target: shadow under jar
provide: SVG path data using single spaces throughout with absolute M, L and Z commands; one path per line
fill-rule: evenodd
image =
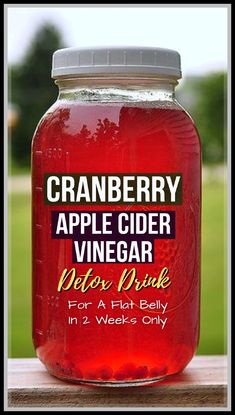
M 197 348 L 199 333 L 200 255 L 201 155 L 198 133 L 191 118 L 175 99 L 174 90 L 181 75 L 179 54 L 171 50 L 152 48 L 116 48 L 71 49 L 57 50 L 53 57 L 52 76 L 59 88 L 58 98 L 37 125 L 32 144 L 32 217 L 33 303 L 33 340 L 37 355 L 50 373 L 64 380 L 94 385 L 123 386 L 149 384 L 183 370 L 192 358 Z

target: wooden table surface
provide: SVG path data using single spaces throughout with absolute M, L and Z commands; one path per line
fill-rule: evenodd
M 177 375 L 173 375 L 166 380 L 154 384 L 150 386 L 126 387 L 119 388 L 111 387 L 94 387 L 64 382 L 48 374 L 41 362 L 37 358 L 21 359 L 9 359 L 8 372 L 8 407 L 65 407 L 69 408 L 82 407 L 101 407 L 105 408 L 134 407 L 227 407 L 227 356 L 196 356 L 182 373 Z

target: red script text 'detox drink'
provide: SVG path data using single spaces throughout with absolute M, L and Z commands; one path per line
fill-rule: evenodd
M 41 119 L 34 135 L 32 147 L 32 222 L 33 246 L 33 339 L 37 355 L 50 373 L 62 379 L 88 384 L 125 386 L 151 383 L 182 370 L 193 357 L 198 343 L 199 331 L 201 166 L 200 141 L 193 121 L 175 99 L 174 89 L 180 76 L 180 55 L 176 51 L 154 48 L 115 48 L 86 49 L 72 48 L 59 50 L 54 53 L 52 75 L 60 89 L 58 99 Z

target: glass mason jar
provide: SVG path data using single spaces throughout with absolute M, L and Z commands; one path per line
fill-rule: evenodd
M 176 100 L 174 90 L 181 76 L 179 53 L 170 50 L 149 48 L 116 48 L 78 49 L 61 49 L 54 54 L 52 76 L 59 88 L 58 99 L 41 119 L 34 134 L 32 148 L 33 339 L 37 355 L 50 373 L 62 379 L 86 384 L 114 386 L 138 385 L 152 383 L 183 370 L 195 353 L 199 336 L 201 164 L 201 153 L 198 133 L 191 118 Z

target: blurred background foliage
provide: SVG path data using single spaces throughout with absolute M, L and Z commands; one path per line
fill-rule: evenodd
M 66 46 L 58 29 L 51 24 L 45 24 L 39 28 L 33 39 L 29 48 L 22 61 L 9 67 L 9 85 L 10 99 L 8 119 L 9 135 L 9 172 L 12 182 L 12 190 L 9 194 L 9 356 L 14 357 L 34 356 L 31 335 L 31 242 L 30 187 L 24 188 L 24 183 L 30 183 L 30 156 L 32 135 L 41 117 L 55 100 L 57 96 L 57 88 L 50 76 L 52 54 L 57 49 Z M 221 354 L 226 353 L 226 320 L 225 316 L 226 308 L 226 208 L 225 204 L 226 194 L 226 186 L 224 170 L 226 161 L 226 73 L 210 73 L 204 76 L 195 76 L 184 79 L 177 88 L 177 96 L 180 102 L 192 116 L 196 123 L 202 142 L 204 176 L 202 191 L 202 256 L 201 301 L 201 333 L 198 354 Z M 19 189 L 23 183 L 22 191 Z
M 200 135 L 203 151 L 203 163 L 209 164 L 224 163 L 226 156 L 226 146 L 225 137 L 227 136 L 226 117 L 227 92 L 226 94 L 227 75 L 224 73 L 211 73 L 205 76 L 187 78 L 179 90 L 178 97 L 180 102 L 190 113 L 195 122 Z
M 11 101 L 19 112 L 17 128 L 12 129 L 11 137 L 12 141 L 11 153 L 15 164 L 24 167 L 29 167 L 32 135 L 41 117 L 56 99 L 57 93 L 57 88 L 51 78 L 50 74 L 52 55 L 54 51 L 64 46 L 60 33 L 56 27 L 50 24 L 46 24 L 37 31 L 28 51 L 23 60 L 19 63 L 9 67 L 9 88 Z

